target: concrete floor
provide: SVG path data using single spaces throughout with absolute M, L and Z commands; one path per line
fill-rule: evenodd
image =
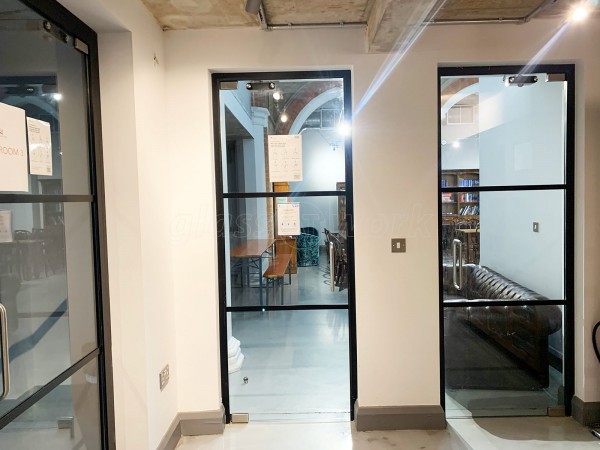
M 233 336 L 240 341 L 244 361 L 241 370 L 229 375 L 231 412 L 249 413 L 252 420 L 349 420 L 350 407 L 348 310 L 312 310 L 307 311 L 231 312 L 231 328 Z M 283 305 L 332 304 L 347 303 L 348 290 L 331 289 L 326 253 L 322 252 L 319 266 L 298 267 L 297 272 L 291 276 L 291 283 L 283 287 Z M 232 287 L 232 302 L 234 306 L 259 304 L 258 287 Z M 281 304 L 281 287 L 277 287 L 274 293 L 270 292 L 269 304 Z M 240 286 L 234 278 L 233 286 Z
M 385 431 L 357 432 L 352 422 L 309 423 L 254 423 L 243 425 L 227 425 L 224 435 L 214 436 L 182 437 L 177 450 L 282 450 L 343 450 L 390 449 L 395 448 L 405 450 L 417 449 L 470 450 L 501 450 L 530 449 L 559 450 L 596 449 L 600 448 L 600 442 L 591 435 L 588 430 L 569 418 L 557 418 L 540 417 L 534 418 L 458 419 L 449 420 L 447 429 L 435 431 Z

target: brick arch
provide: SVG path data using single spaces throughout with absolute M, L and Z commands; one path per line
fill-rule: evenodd
M 320 95 L 334 88 L 342 88 L 342 82 L 335 80 L 328 80 L 326 81 L 313 81 L 307 83 L 292 96 L 286 104 L 284 109 L 288 117 L 287 123 L 282 122 L 278 116 L 274 134 L 282 135 L 283 134 L 289 134 L 292 125 L 302 110 L 313 100 Z
M 441 91 L 441 105 L 442 107 L 456 94 L 468 87 L 478 83 L 479 82 L 479 78 L 472 77 L 474 78 L 457 78 L 453 80 L 448 84 L 443 87 Z

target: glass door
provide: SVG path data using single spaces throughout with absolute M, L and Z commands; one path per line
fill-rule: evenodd
M 310 419 L 321 420 L 350 419 L 351 405 L 356 397 L 353 348 L 353 249 L 349 121 L 350 115 L 349 72 L 301 73 L 214 75 L 215 130 L 218 185 L 222 363 L 223 397 L 228 416 L 253 420 Z
M 102 335 L 98 333 L 100 278 L 99 274 L 98 205 L 92 168 L 94 155 L 89 110 L 91 104 L 88 51 L 95 42 L 87 44 L 48 18 L 61 7 L 52 2 L 44 2 L 45 16 L 31 8 L 39 3 L 5 0 L 0 5 L 0 240 L 0 314 L 2 375 L 0 379 L 0 448 L 97 449 L 108 445 L 101 426 L 102 356 Z
M 443 337 L 444 398 L 447 417 L 568 414 L 572 392 L 573 213 L 573 66 L 550 66 L 531 68 L 519 67 L 440 69 L 440 284 Z

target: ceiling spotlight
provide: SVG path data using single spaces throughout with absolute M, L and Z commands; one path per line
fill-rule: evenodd
M 580 22 L 584 20 L 589 16 L 590 12 L 590 10 L 588 6 L 583 3 L 573 8 L 570 14 L 570 20 L 576 22 Z
M 280 92 L 279 91 L 275 91 L 273 94 L 273 96 L 274 100 L 278 101 L 281 100 L 282 96 Z
M 258 14 L 259 12 L 262 1 L 260 0 L 246 0 L 245 11 L 251 14 Z
M 452 143 L 452 147 L 456 149 L 458 149 L 460 147 L 460 143 L 459 141 L 455 141 Z
M 280 121 L 283 123 L 286 123 L 288 120 L 289 119 L 287 114 L 285 112 L 283 113 L 282 113 L 280 117 Z
M 63 99 L 63 95 L 60 93 L 54 93 L 53 92 L 52 97 L 55 101 L 61 101 Z

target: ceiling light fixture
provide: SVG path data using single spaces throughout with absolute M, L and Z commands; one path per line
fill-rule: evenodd
M 53 92 L 52 97 L 55 101 L 61 101 L 63 97 L 64 96 L 60 93 L 54 93 Z
M 452 143 L 452 147 L 456 149 L 458 149 L 460 147 L 460 143 L 459 141 L 455 141 Z
M 345 121 L 341 121 L 338 126 L 338 131 L 341 135 L 345 137 L 350 135 L 351 133 L 351 127 L 349 123 Z
M 273 94 L 273 96 L 274 100 L 278 101 L 282 99 L 282 96 L 280 92 L 279 91 L 275 91 Z
M 280 119 L 280 120 L 282 123 L 286 123 L 288 120 L 288 116 L 285 112 L 281 114 Z
M 586 19 L 590 14 L 590 9 L 586 4 L 582 3 L 577 6 L 573 8 L 570 14 L 570 20 L 574 22 L 580 22 Z
M 251 14 L 258 14 L 261 6 L 262 0 L 246 0 L 245 11 Z

